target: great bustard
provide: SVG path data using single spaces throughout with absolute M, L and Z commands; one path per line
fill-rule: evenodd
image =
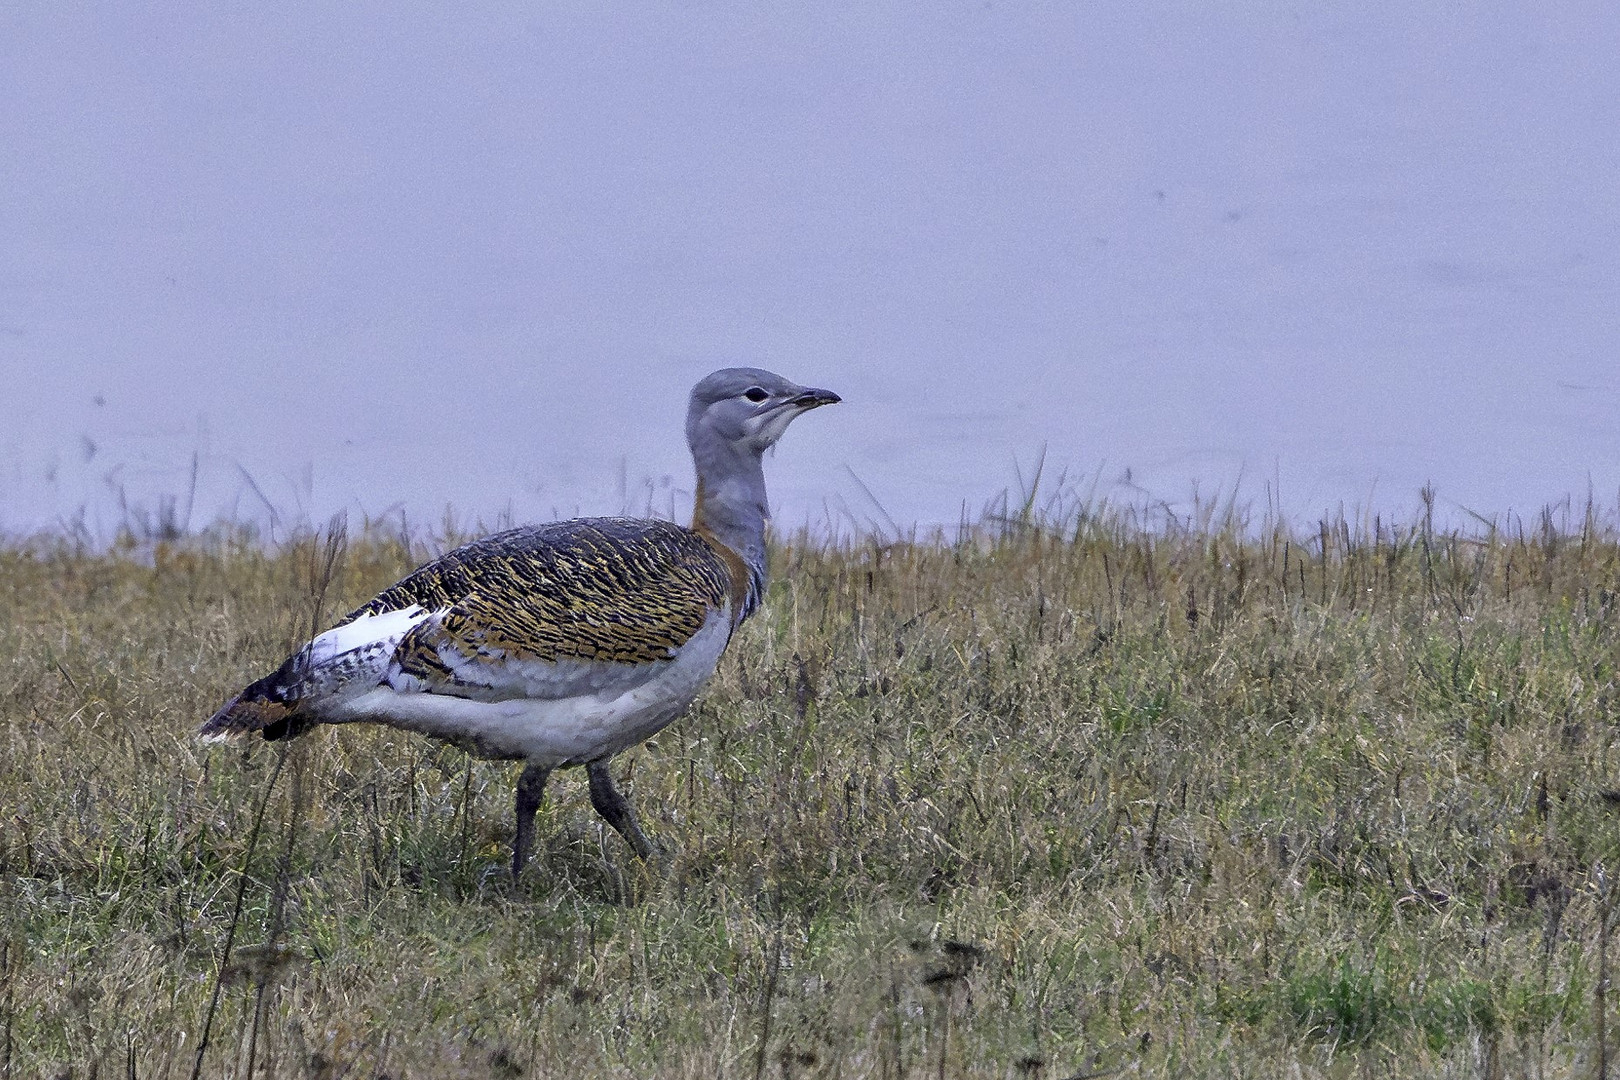
M 802 412 L 841 400 L 831 391 L 800 386 L 763 369 L 728 367 L 704 378 L 691 392 L 685 431 L 697 474 L 692 528 L 654 520 L 591 518 L 514 529 L 457 548 L 411 573 L 295 652 L 275 672 L 247 686 L 200 728 L 204 737 L 246 736 L 259 731 L 268 741 L 295 736 L 323 723 L 378 722 L 440 738 L 481 757 L 526 762 L 516 786 L 513 874 L 520 874 L 531 849 L 534 817 L 553 768 L 586 765 L 593 806 L 642 857 L 653 850 L 608 768 L 612 756 L 649 738 L 680 715 L 711 675 L 733 632 L 761 601 L 766 581 L 765 525 L 769 514 L 761 457 Z

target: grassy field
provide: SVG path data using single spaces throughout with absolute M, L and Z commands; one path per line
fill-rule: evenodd
M 667 861 L 643 866 L 591 811 L 579 772 L 558 773 L 539 821 L 537 859 L 516 887 L 506 873 L 514 766 L 479 762 L 420 738 L 369 728 L 325 729 L 291 745 L 199 746 L 190 733 L 224 698 L 333 616 L 433 552 L 375 532 L 336 546 L 316 537 L 269 548 L 220 535 L 86 552 L 61 539 L 11 544 L 0 560 L 0 1077 L 946 1077 L 1599 1076 L 1613 1018 L 1604 994 L 1620 853 L 1620 759 L 1615 735 L 1620 543 L 1610 521 L 1578 513 L 1464 538 L 1415 524 L 1326 525 L 1307 536 L 1209 523 L 1144 530 L 1108 512 L 988 526 L 964 542 L 780 545 L 767 606 L 735 640 L 710 688 L 684 719 L 616 764 Z

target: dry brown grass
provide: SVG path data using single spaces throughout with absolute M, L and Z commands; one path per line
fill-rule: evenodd
M 798 543 L 778 549 L 768 607 L 734 643 L 710 689 L 686 718 L 617 764 L 670 865 L 642 867 L 592 814 L 579 775 L 561 774 L 541 815 L 537 860 L 518 889 L 504 875 L 513 770 L 384 729 L 326 729 L 293 746 L 199 747 L 190 732 L 231 691 L 275 662 L 319 619 L 362 599 L 429 553 L 379 533 L 355 539 L 328 578 L 317 539 L 266 549 L 224 535 L 92 553 L 46 538 L 0 552 L 0 1076 L 191 1076 L 239 892 L 243 902 L 200 1075 L 245 1077 L 610 1076 L 956 1077 L 1183 1076 L 1593 1076 L 1599 1065 L 1599 949 L 1620 836 L 1620 768 L 1614 720 L 1620 542 L 1599 515 L 1467 538 L 1414 527 L 1329 525 L 1307 537 L 1218 523 L 1142 530 L 1121 514 L 1087 513 L 1044 525 L 1025 516 L 954 543 Z

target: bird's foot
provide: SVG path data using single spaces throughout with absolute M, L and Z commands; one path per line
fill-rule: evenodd
M 599 815 L 611 825 L 643 861 L 656 864 L 665 862 L 664 852 L 648 838 L 640 825 L 634 808 L 617 788 L 612 778 L 606 760 L 591 763 L 587 766 L 592 803 Z
M 513 860 L 510 873 L 515 884 L 518 880 L 529 858 L 532 847 L 534 818 L 543 799 L 545 786 L 551 769 L 530 762 L 524 769 L 517 782 L 515 790 L 515 827 Z

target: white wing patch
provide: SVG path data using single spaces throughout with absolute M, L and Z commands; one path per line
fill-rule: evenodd
M 409 608 L 364 616 L 320 634 L 302 650 L 302 677 L 298 697 L 332 704 L 368 691 L 386 679 L 389 664 L 399 643 L 412 628 L 431 615 L 422 607 L 414 605 Z

